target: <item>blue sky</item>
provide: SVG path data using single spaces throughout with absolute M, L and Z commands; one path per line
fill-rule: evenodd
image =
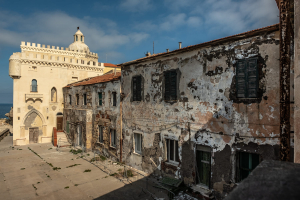
M 78 25 L 85 36 L 85 42 L 92 52 L 98 53 L 100 62 L 106 62 L 106 54 L 108 62 L 117 64 L 143 57 L 146 52 L 153 52 L 153 40 L 155 44 L 155 53 L 165 52 L 167 49 L 174 50 L 178 48 L 178 42 L 182 42 L 183 47 L 200 43 L 275 24 L 279 22 L 277 6 L 275 0 L 155 0 L 107 0 L 89 1 L 67 0 L 59 1 L 55 0 L 47 1 L 20 0 L 14 1 L 0 0 L 0 103 L 12 103 L 13 93 L 13 81 L 8 75 L 8 62 L 10 55 L 14 52 L 20 52 L 20 43 L 23 41 L 63 47 L 68 47 L 73 41 L 73 36 Z

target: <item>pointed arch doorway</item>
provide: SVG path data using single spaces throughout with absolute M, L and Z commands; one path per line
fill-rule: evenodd
M 57 118 L 57 131 L 63 131 L 63 115 L 60 111 L 59 114 L 58 112 L 56 116 Z

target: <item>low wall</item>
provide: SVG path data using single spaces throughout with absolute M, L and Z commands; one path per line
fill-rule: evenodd
M 11 131 L 7 128 L 5 129 L 4 130 L 0 132 L 0 141 L 6 137 L 10 132 Z

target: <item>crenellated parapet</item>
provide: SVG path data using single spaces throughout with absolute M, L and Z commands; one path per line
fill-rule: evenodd
M 93 59 L 98 59 L 98 55 L 99 54 L 88 51 L 79 50 L 75 51 L 75 50 L 72 51 L 68 48 L 47 45 L 47 46 L 43 44 L 39 44 L 27 42 L 26 45 L 24 41 L 22 41 L 20 46 L 21 50 L 21 52 L 29 51 L 42 53 L 53 54 L 57 54 L 67 56 L 83 57 Z

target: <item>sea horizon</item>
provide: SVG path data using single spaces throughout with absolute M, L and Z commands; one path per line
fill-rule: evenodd
M 0 103 L 0 118 L 8 118 L 4 115 L 9 112 L 10 112 L 11 107 L 13 107 L 13 103 Z

